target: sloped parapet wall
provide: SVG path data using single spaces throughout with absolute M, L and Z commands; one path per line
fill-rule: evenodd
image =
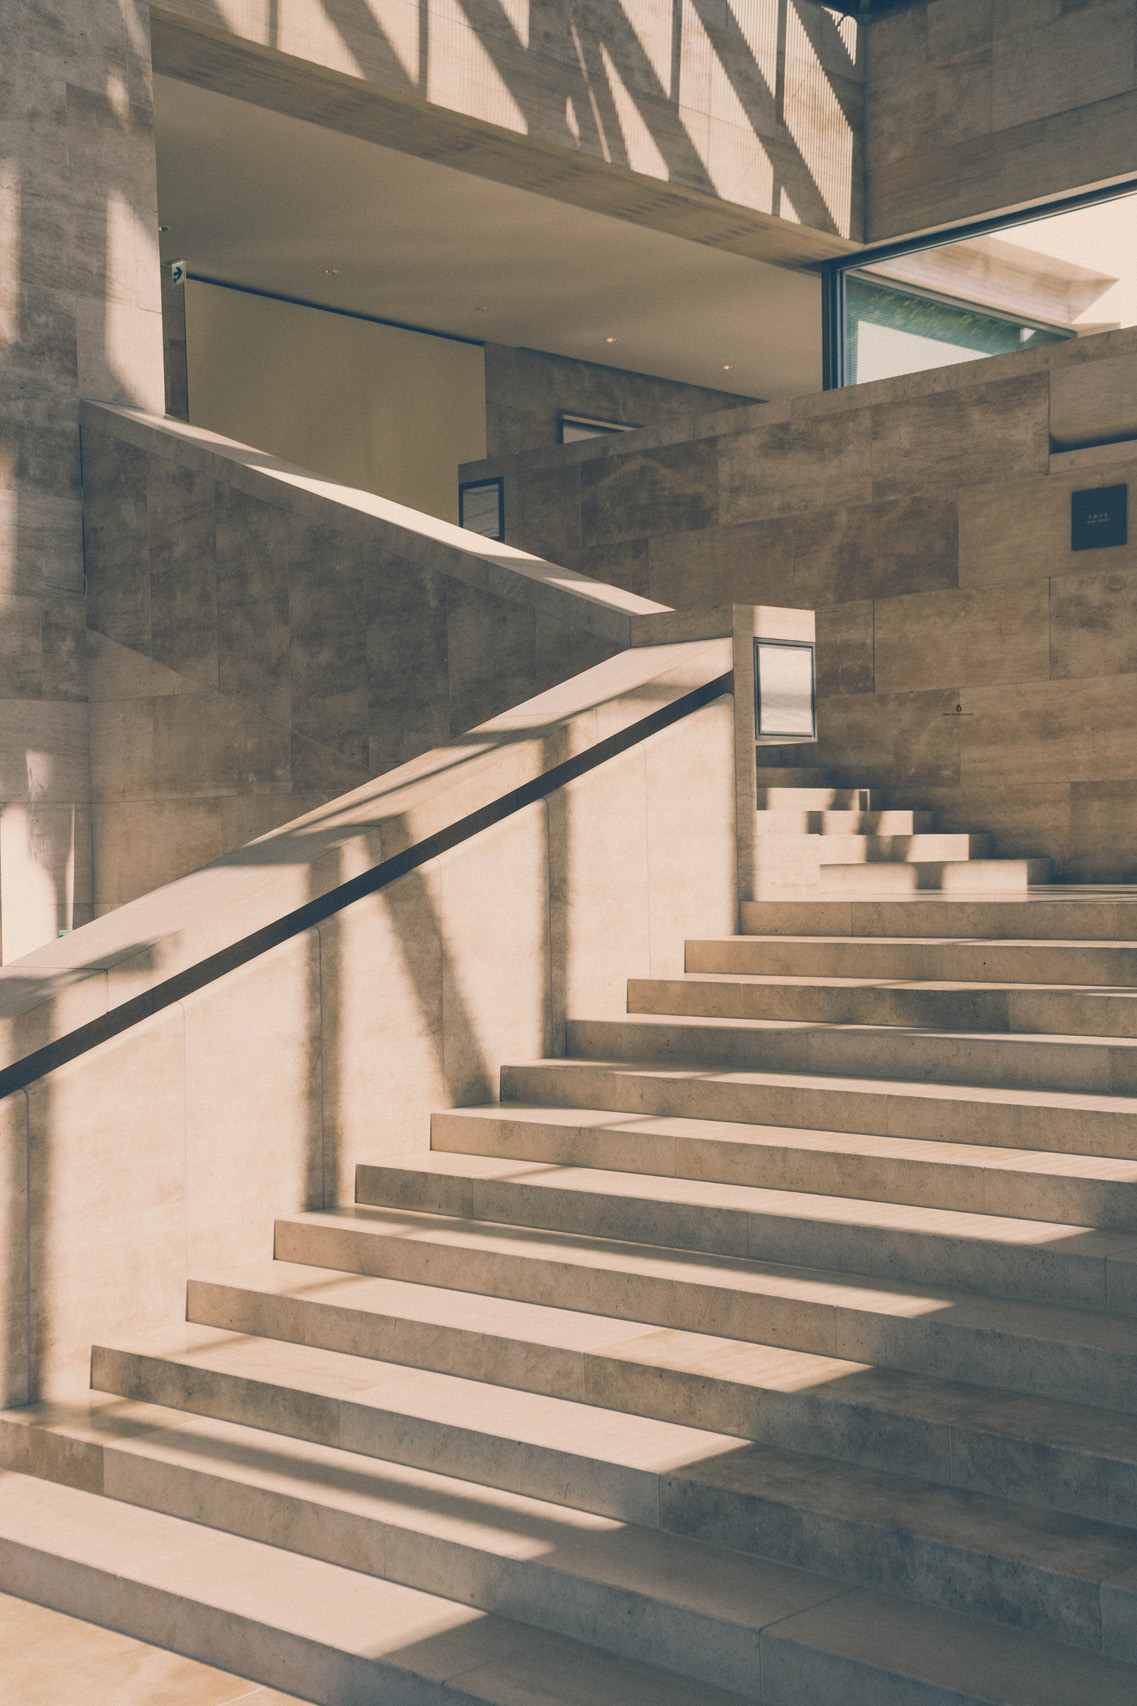
M 96 913 L 158 887 L 627 647 L 632 622 L 667 608 L 371 495 L 342 487 L 216 435 L 172 421 L 87 403 L 82 422 Z
M 186 1275 L 271 1255 L 274 1216 L 352 1199 L 355 1163 L 428 1148 L 431 1109 L 496 1098 L 501 1064 L 563 1051 L 565 1017 L 623 1014 L 628 975 L 678 975 L 686 937 L 731 933 L 737 920 L 730 638 L 636 647 L 183 879 L 126 905 L 0 972 L 0 1395 L 9 1405 L 85 1386 L 92 1342 L 184 1318 Z
M 885 789 L 896 807 L 931 807 L 947 832 L 993 831 L 999 857 L 1049 857 L 1063 881 L 1137 881 L 1137 338 L 1129 329 L 706 418 L 692 434 L 646 432 L 502 458 L 466 469 L 466 477 L 505 476 L 507 538 L 575 564 L 603 551 L 608 574 L 682 610 L 732 602 L 807 607 L 817 616 L 819 765 L 835 767 L 850 783 Z M 1072 551 L 1071 494 L 1117 484 L 1129 486 L 1129 534 L 1124 546 Z

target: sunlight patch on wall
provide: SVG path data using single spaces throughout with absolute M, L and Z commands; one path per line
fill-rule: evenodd
M 382 32 L 387 46 L 394 55 L 410 82 L 417 84 L 421 77 L 420 56 L 420 27 L 418 7 L 405 0 L 366 0 L 367 9 Z
M 607 48 L 602 43 L 600 50 L 605 72 L 621 132 L 626 163 L 631 169 L 665 181 L 670 175 L 667 163 L 640 112 L 634 97 L 627 87 Z
M 671 88 L 673 38 L 672 4 L 661 5 L 658 0 L 623 0 L 622 8 L 624 19 L 641 47 L 661 90 L 674 96 L 675 92 Z
M 0 348 L 17 343 L 20 329 L 20 292 L 21 179 L 17 162 L 11 159 L 0 159 Z
M 435 103 L 522 134 L 528 134 L 528 121 L 477 33 L 465 24 L 432 14 L 430 47 L 426 78 L 426 99 Z
M 786 32 L 784 117 L 806 170 L 812 179 L 839 235 L 850 236 L 854 139 L 851 126 L 792 2 L 787 9 Z

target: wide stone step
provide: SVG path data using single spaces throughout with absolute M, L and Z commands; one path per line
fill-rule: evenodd
M 661 1477 L 661 1523 L 651 1530 L 456 1477 L 217 1419 L 140 1404 L 115 1407 L 95 1403 L 70 1418 L 32 1408 L 23 1426 L 35 1435 L 26 1448 L 66 1473 L 66 1449 L 73 1443 L 97 1463 L 103 1496 L 398 1583 L 592 1644 L 609 1652 L 758 1697 L 760 1629 L 835 1598 L 844 1585 L 876 1588 L 1037 1633 L 1126 1662 L 1137 1656 L 1137 1531 L 760 1445 L 742 1447 Z
M 566 1028 L 567 1052 L 575 1058 L 664 1064 L 696 1070 L 700 1067 L 900 1079 L 906 1081 L 1134 1097 L 1137 1093 L 1137 1041 L 1127 1038 L 944 1031 L 866 1024 L 830 1024 L 758 1019 L 738 1020 L 647 1014 L 613 1019 L 569 1019 Z
M 1046 882 L 1051 874 L 1049 861 L 982 858 L 964 854 L 923 858 L 913 854 L 908 858 L 894 851 L 873 854 L 864 862 L 859 854 L 843 859 L 839 851 L 842 838 L 837 837 L 823 841 L 820 886 L 822 895 L 829 898 L 870 899 L 902 898 L 925 891 L 940 892 L 946 896 L 985 895 L 1025 892 L 1029 886 Z
M 761 936 L 771 934 L 894 938 L 952 938 L 977 940 L 1130 943 L 1137 941 L 1137 888 L 1090 893 L 1083 889 L 1051 887 L 1044 895 L 1024 893 L 989 899 L 926 894 L 919 898 L 883 897 L 877 901 L 832 898 L 786 901 L 743 901 L 740 906 L 742 934 Z M 993 865 L 1014 865 L 1016 861 L 992 861 Z
M 1043 1033 L 1053 1035 L 1137 1038 L 1137 989 L 932 981 L 874 981 L 867 977 L 776 976 L 689 972 L 679 978 L 629 979 L 628 1010 L 631 1014 L 681 1015 L 708 1018 L 783 1020 L 806 1023 L 911 1027 L 978 1032 Z
M 276 1222 L 276 1253 L 278 1260 L 634 1319 L 753 1342 L 837 1356 L 949 1378 L 995 1383 L 1038 1395 L 1076 1401 L 1089 1390 L 1103 1406 L 1137 1414 L 1137 1324 L 1130 1318 L 833 1271 L 812 1269 L 403 1211 L 357 1208 L 315 1213 Z
M 824 831 L 819 851 L 823 868 L 833 865 L 867 865 L 903 863 L 926 867 L 933 864 L 972 861 L 985 864 L 999 865 L 1006 862 L 986 859 L 992 847 L 992 836 L 951 833 L 867 833 L 835 831 Z M 759 828 L 769 834 L 784 833 L 769 825 L 770 814 L 759 814 Z M 1025 864 L 1018 860 L 1010 864 Z
M 823 834 L 828 840 L 822 856 L 828 857 L 832 838 L 870 838 L 875 845 L 896 838 L 899 848 L 898 857 L 909 857 L 903 849 L 905 843 L 955 845 L 984 843 L 976 852 L 989 850 L 990 837 L 944 836 L 930 834 L 934 815 L 927 811 L 876 809 L 821 809 L 767 804 L 760 807 L 757 817 L 757 831 L 763 835 Z M 913 853 L 913 857 L 953 857 L 950 852 Z
M 328 1706 L 442 1706 L 481 1702 L 495 1706 L 729 1706 L 741 1696 L 393 1583 L 76 1489 L 9 1474 L 0 1487 L 0 1587 L 219 1666 Z M 1032 1634 L 864 1590 L 840 1591 L 818 1605 L 771 1624 L 757 1636 L 762 1701 L 777 1706 L 807 1699 L 888 1701 L 894 1706 L 1131 1706 L 1134 1674 L 1131 1666 Z
M 838 1131 L 1137 1160 L 1137 1097 L 998 1088 L 798 1073 L 693 1070 L 639 1062 L 555 1059 L 501 1068 L 502 1101 L 561 1108 L 600 1107 L 637 1116 L 665 1116 L 825 1131 Z
M 885 798 L 879 791 L 859 788 L 829 787 L 796 787 L 775 785 L 759 787 L 757 798 L 759 812 L 784 810 L 797 813 L 827 811 L 852 812 L 880 811 L 886 808 Z
M 936 937 L 922 939 L 834 936 L 752 935 L 687 941 L 685 963 L 687 972 L 735 976 L 926 980 L 1005 984 L 1099 986 L 1137 989 L 1137 942 L 970 941 Z
M 506 1105 L 439 1111 L 431 1117 L 433 1151 L 503 1157 L 561 1167 L 583 1167 L 915 1205 L 1122 1230 L 1137 1230 L 1137 1161 L 898 1137 L 684 1118 L 636 1117 L 600 1109 Z
M 441 1154 L 357 1167 L 356 1194 L 359 1204 L 581 1235 L 922 1284 L 1137 1317 L 1137 1238 L 1133 1234 L 984 1214 L 577 1167 L 551 1168 L 545 1163 L 484 1156 Z
M 447 1702 L 510 1706 L 533 1699 L 559 1706 L 727 1706 L 739 1696 L 606 1654 L 588 1646 L 372 1575 L 69 1486 L 9 1472 L 0 1479 L 0 1589 L 326 1706 L 382 1701 L 384 1706 L 443 1706 Z M 1112 1673 L 1103 1666 L 1100 1679 L 1112 1687 Z
M 666 1526 L 665 1481 L 673 1502 L 682 1481 L 739 1450 L 739 1437 L 609 1406 L 623 1376 L 631 1394 L 664 1408 L 683 1406 L 683 1383 L 703 1376 L 710 1401 L 733 1423 L 748 1415 L 763 1442 L 1123 1526 L 1137 1528 L 1137 1433 L 1123 1415 L 795 1353 L 743 1347 L 708 1336 L 644 1330 L 628 1339 L 628 1324 L 493 1300 L 483 1324 L 488 1347 L 502 1330 L 513 1331 L 530 1356 L 530 1379 L 569 1382 L 594 1392 L 594 1404 L 509 1388 L 424 1367 L 377 1361 L 309 1346 L 182 1324 L 92 1352 L 92 1384 L 99 1392 L 234 1422 L 439 1472 L 648 1527 Z M 8 1462 L 58 1478 L 96 1475 L 97 1467 L 74 1438 L 49 1462 L 24 1410 L 1 1418 L 0 1443 Z M 437 1343 L 444 1361 L 461 1329 L 436 1337 L 451 1298 L 426 1288 L 437 1306 L 414 1351 L 421 1358 Z M 576 1326 L 571 1351 L 565 1351 L 566 1318 Z M 612 1344 L 614 1325 L 625 1340 Z
M 376 1578 L 598 1648 L 607 1656 L 676 1673 L 668 1682 L 674 1699 L 679 1678 L 746 1697 L 756 1698 L 760 1629 L 837 1595 L 844 1584 L 655 1528 L 651 1530 L 447 1475 L 220 1420 L 136 1404 L 112 1407 L 80 1406 L 76 1415 L 27 1413 L 27 1455 L 41 1451 L 44 1469 L 68 1473 L 67 1446 L 81 1449 L 107 1500 L 137 1506 Z

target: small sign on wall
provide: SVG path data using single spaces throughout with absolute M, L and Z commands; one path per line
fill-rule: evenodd
M 1073 491 L 1071 498 L 1071 550 L 1076 551 L 1126 545 L 1127 541 L 1127 484 Z

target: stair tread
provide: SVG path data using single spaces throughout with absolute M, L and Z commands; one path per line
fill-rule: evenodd
M 849 976 L 821 973 L 805 974 L 686 971 L 680 975 L 630 979 L 637 986 L 679 986 L 683 984 L 705 985 L 710 987 L 740 985 L 748 987 L 923 990 L 983 994 L 1014 993 L 1066 995 L 1137 1002 L 1137 988 L 1131 985 L 1076 984 L 1048 981 L 975 980 L 897 976 Z
M 1059 1239 L 1074 1247 L 1068 1253 L 1097 1258 L 1137 1259 L 1137 1233 L 857 1198 L 570 1165 L 553 1168 L 546 1162 L 521 1163 L 517 1159 L 438 1152 L 360 1166 L 363 1179 L 417 1175 L 489 1181 L 508 1187 L 524 1185 L 531 1191 L 639 1201 L 853 1225 L 882 1230 L 900 1229 L 932 1237 L 955 1237 L 1014 1246 L 1044 1246 Z M 491 1221 L 491 1216 L 475 1216 L 481 1221 Z
M 536 1128 L 578 1125 L 582 1132 L 608 1131 L 630 1141 L 638 1137 L 756 1147 L 792 1148 L 859 1157 L 919 1161 L 961 1169 L 973 1167 L 1065 1177 L 1137 1184 L 1137 1159 L 979 1145 L 816 1128 L 754 1124 L 679 1116 L 632 1116 L 608 1109 L 530 1104 L 511 1102 L 450 1109 L 433 1117 L 438 1128 L 446 1132 L 451 1122 L 526 1123 Z M 444 1143 L 434 1143 L 435 1152 L 451 1154 Z
M 718 1029 L 725 1034 L 794 1032 L 819 1032 L 893 1039 L 898 1031 L 914 1038 L 955 1043 L 967 1041 L 997 1044 L 1006 1047 L 1061 1046 L 1071 1048 L 1103 1048 L 1137 1051 L 1137 1038 L 1057 1032 L 1019 1032 L 945 1029 L 922 1025 L 893 1026 L 881 1024 L 774 1018 L 741 1018 L 647 1012 L 600 1018 L 570 1018 L 569 1025 L 611 1028 L 630 1031 L 636 1027 L 688 1029 L 706 1034 Z
M 345 1261 L 367 1257 L 369 1244 L 375 1260 L 384 1259 L 375 1244 L 387 1246 L 399 1255 L 412 1246 L 490 1254 L 503 1269 L 523 1263 L 550 1264 L 591 1273 L 632 1274 L 663 1280 L 672 1289 L 694 1288 L 903 1320 L 950 1310 L 949 1326 L 1016 1336 L 1059 1345 L 1095 1348 L 1137 1358 L 1137 1321 L 1093 1311 L 978 1294 L 951 1287 L 894 1282 L 884 1277 L 716 1254 L 406 1210 L 347 1207 L 278 1219 L 278 1243 L 284 1228 L 327 1235 Z
M 573 1057 L 551 1057 L 506 1070 L 567 1073 L 601 1070 L 668 1081 L 696 1075 L 704 1082 L 747 1083 L 900 1098 L 908 1096 L 934 1100 L 977 1102 L 983 1106 L 994 1103 L 1112 1114 L 1137 1114 L 1137 1096 L 999 1086 L 984 1086 L 865 1075 L 852 1076 L 818 1071 L 793 1072 L 723 1069 L 709 1071 L 700 1063 L 667 1062 Z
M 296 1651 L 301 1643 L 315 1654 L 322 1684 L 349 1693 L 336 1662 L 350 1661 L 351 1698 L 360 1698 L 364 1675 L 372 1690 L 395 1689 L 397 1701 L 453 1681 L 461 1698 L 509 1706 L 529 1696 L 562 1706 L 695 1706 L 736 1706 L 740 1697 L 420 1590 L 89 1492 L 9 1472 L 0 1479 L 0 1586 L 81 1616 L 96 1594 L 104 1622 L 145 1638 L 157 1604 L 165 1643 L 196 1658 L 211 1637 L 230 1644 L 213 1658 L 272 1686 L 305 1686 Z M 195 1615 L 174 1616 L 187 1602 Z
M 231 1313 L 243 1296 L 256 1306 L 265 1296 L 312 1306 L 318 1311 L 401 1320 L 425 1328 L 414 1358 L 395 1366 L 434 1375 L 440 1352 L 439 1329 L 470 1335 L 485 1347 L 493 1343 L 568 1354 L 573 1399 L 592 1388 L 588 1375 L 572 1370 L 579 1360 L 683 1373 L 699 1382 L 726 1381 L 769 1398 L 807 1393 L 811 1404 L 840 1414 L 866 1412 L 885 1435 L 882 1461 L 892 1462 L 883 1425 L 890 1417 L 914 1420 L 936 1433 L 974 1431 L 1054 1449 L 1073 1449 L 1137 1467 L 1137 1434 L 1131 1416 L 1121 1412 L 928 1374 L 885 1368 L 833 1354 L 772 1345 L 595 1312 L 366 1275 L 277 1260 L 224 1270 L 194 1285 L 187 1336 L 205 1332 L 256 1347 L 255 1353 L 233 1347 L 225 1356 L 253 1362 L 256 1378 L 277 1378 L 271 1346 L 279 1345 L 287 1355 L 282 1378 L 291 1386 L 316 1380 L 319 1393 L 344 1380 L 366 1388 L 365 1403 L 380 1397 L 372 1372 L 387 1366 L 356 1338 L 350 1352 L 306 1338 L 302 1313 L 262 1319 L 255 1332 L 272 1335 L 280 1321 L 289 1329 L 276 1337 L 250 1339 L 246 1329 L 225 1329 L 216 1317 Z M 507 1368 L 494 1380 L 495 1357 L 484 1347 L 474 1376 L 447 1375 L 467 1386 L 520 1389 Z M 156 1341 L 148 1335 L 132 1341 L 142 1354 L 171 1355 L 169 1329 Z M 302 1359 L 336 1357 L 334 1365 L 318 1363 L 314 1377 L 296 1364 Z M 193 1350 L 194 1359 L 220 1365 L 220 1352 Z M 528 1354 L 522 1366 L 533 1381 L 540 1372 Z M 469 1425 L 476 1424 L 482 1405 L 462 1412 Z M 428 1396 L 414 1392 L 416 1414 Z M 544 1433 L 546 1418 L 537 1415 L 533 1425 Z M 356 1365 L 355 1376 L 343 1372 L 343 1361 Z M 635 1414 L 621 1405 L 617 1418 Z M 522 1389 L 545 1396 L 539 1385 Z M 557 1357 L 558 1374 L 567 1366 Z

